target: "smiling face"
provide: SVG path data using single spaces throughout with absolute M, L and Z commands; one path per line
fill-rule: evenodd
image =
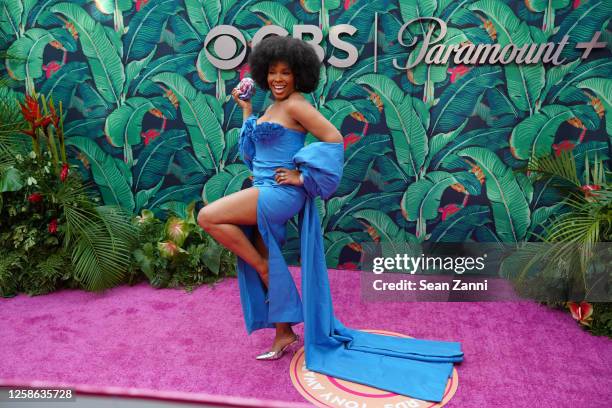
M 276 100 L 281 100 L 285 99 L 295 91 L 295 78 L 288 64 L 282 61 L 278 61 L 269 64 L 267 77 L 268 85 L 273 95 Z

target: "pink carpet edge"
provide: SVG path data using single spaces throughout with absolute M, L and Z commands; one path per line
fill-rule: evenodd
M 205 393 L 155 390 L 151 389 L 110 386 L 96 386 L 84 384 L 72 384 L 48 381 L 30 380 L 25 380 L 17 378 L 0 378 L 0 387 L 24 387 L 33 388 L 56 389 L 62 388 L 67 389 L 72 389 L 75 393 L 80 394 L 107 396 L 118 396 L 130 398 L 140 398 L 166 401 L 208 403 L 231 407 L 261 407 L 263 406 L 273 408 L 311 408 L 312 404 L 307 404 L 296 402 L 265 399 L 239 397 L 224 395 L 216 395 Z

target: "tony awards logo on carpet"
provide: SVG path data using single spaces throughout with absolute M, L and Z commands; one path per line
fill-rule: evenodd
M 311 371 L 306 367 L 304 348 L 300 348 L 293 357 L 290 366 L 290 375 L 293 385 L 302 396 L 317 407 L 368 408 L 432 408 L 441 407 L 448 403 L 454 395 L 458 386 L 458 377 L 457 370 L 453 369 L 452 375 L 449 377 L 444 396 L 442 401 L 438 403 L 420 400 L 348 381 Z M 379 330 L 363 330 L 373 333 L 401 337 L 410 337 L 398 333 Z

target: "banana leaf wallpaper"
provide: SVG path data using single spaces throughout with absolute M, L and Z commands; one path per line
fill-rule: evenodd
M 342 184 L 332 199 L 317 202 L 325 234 L 327 265 L 353 268 L 364 242 L 517 242 L 531 239 L 549 218 L 562 210 L 560 193 L 548 182 L 537 182 L 527 173 L 513 171 L 525 166 L 530 158 L 572 150 L 583 172 L 585 157 L 609 158 L 612 138 L 612 63 L 608 28 L 612 6 L 610 0 L 456 0 L 328 0 L 324 1 L 184 0 L 0 0 L 0 49 L 9 53 L 1 68 L 15 91 L 44 93 L 63 106 L 65 134 L 73 161 L 96 187 L 105 204 L 118 204 L 136 213 L 147 207 L 161 216 L 169 211 L 182 214 L 190 202 L 207 203 L 248 186 L 250 173 L 240 159 L 236 148 L 243 115 L 228 93 L 250 71 L 246 62 L 233 70 L 220 70 L 209 62 L 203 49 L 206 36 L 217 25 L 231 25 L 242 31 L 249 47 L 251 38 L 263 25 L 276 24 L 291 33 L 295 24 L 310 24 L 322 28 L 325 57 L 318 90 L 306 96 L 344 135 L 345 164 Z M 557 42 L 568 34 L 571 44 L 590 41 L 597 30 L 609 48 L 593 50 L 585 60 L 581 50 L 569 45 L 563 52 L 564 64 L 498 65 L 418 65 L 409 71 L 394 68 L 394 58 L 403 65 L 412 50 L 398 43 L 397 34 L 402 24 L 419 16 L 434 16 L 449 25 L 445 43 L 509 44 Z M 356 47 L 360 58 L 351 67 L 340 69 L 326 63 L 330 56 L 345 59 L 346 53 L 327 44 L 330 26 L 352 24 L 358 32 L 342 38 Z M 296 217 L 289 227 L 285 253 L 290 263 L 298 264 L 299 243 Z M 261 112 L 273 101 L 269 93 L 258 90 L 253 100 L 254 112 Z M 424 34 L 425 27 L 413 24 L 404 33 L 405 40 Z

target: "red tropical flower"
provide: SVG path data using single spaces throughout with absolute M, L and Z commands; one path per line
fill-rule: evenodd
M 242 80 L 246 74 L 251 72 L 251 70 L 249 64 L 244 64 L 240 67 L 239 72 L 239 79 Z
M 572 5 L 573 9 L 575 9 L 579 7 L 581 2 L 580 0 L 573 0 L 573 4 Z
M 48 107 L 49 109 L 49 117 L 51 122 L 57 130 L 58 128 L 59 130 L 59 116 L 56 111 L 52 102 L 52 100 Z
M 33 122 L 41 117 L 40 107 L 37 99 L 29 95 L 26 95 L 24 104 L 19 103 L 24 119 L 29 122 Z
M 357 1 L 355 0 L 344 0 L 344 6 L 343 4 L 344 10 L 348 10 L 350 8 L 351 4 L 353 4 Z
M 357 142 L 361 139 L 361 137 L 353 133 L 349 133 L 345 138 L 344 136 L 344 149 L 345 151 L 347 147 Z
M 144 139 L 144 144 L 147 145 L 161 134 L 160 133 L 159 131 L 155 129 L 150 129 L 145 132 L 142 132 L 141 135 Z
M 49 233 L 54 234 L 57 232 L 58 224 L 57 219 L 54 219 L 49 223 L 48 228 Z
M 63 163 L 62 166 L 62 168 L 60 174 L 60 178 L 61 182 L 64 182 L 68 176 L 69 174 L 69 166 L 67 163 Z
M 572 151 L 575 146 L 576 145 L 568 140 L 564 140 L 557 144 L 553 144 L 552 147 L 555 152 L 555 156 L 560 156 L 561 152 L 564 151 Z
M 585 193 L 585 197 L 589 197 L 598 196 L 598 194 L 592 193 L 592 191 L 596 191 L 601 189 L 601 186 L 599 185 L 583 185 L 582 187 L 581 185 L 581 190 Z
M 26 94 L 25 103 L 18 102 L 20 106 L 24 119 L 30 123 L 32 128 L 31 130 L 25 130 L 21 132 L 29 135 L 33 137 L 35 136 L 35 131 L 38 127 L 42 127 L 46 130 L 47 126 L 52 122 L 50 115 L 42 116 L 38 99 Z
M 348 270 L 356 270 L 358 265 L 352 262 L 347 262 L 343 264 L 339 264 L 337 267 L 337 269 Z
M 458 78 L 459 77 L 465 75 L 469 70 L 466 66 L 462 65 L 459 65 L 453 68 L 449 68 L 447 72 L 451 74 L 450 81 L 452 83 L 454 83 Z
M 39 193 L 34 193 L 30 195 L 27 198 L 30 203 L 37 203 L 41 201 L 42 201 L 43 196 Z
M 455 203 L 450 203 L 445 206 L 438 209 L 438 212 L 442 213 L 441 220 L 444 221 L 448 216 L 453 214 L 459 211 L 462 208 L 458 207 Z
M 58 71 L 61 67 L 61 66 L 58 62 L 54 60 L 45 65 L 42 66 L 43 71 L 45 71 L 45 75 L 47 79 L 51 77 L 54 72 Z
M 567 305 L 571 313 L 573 318 L 577 320 L 581 324 L 589 326 L 591 323 L 593 311 L 593 306 L 589 303 L 584 301 L 577 305 L 575 302 L 568 302 Z
M 135 7 L 136 11 L 140 11 L 141 8 L 148 3 L 149 0 L 136 0 L 136 2 Z

